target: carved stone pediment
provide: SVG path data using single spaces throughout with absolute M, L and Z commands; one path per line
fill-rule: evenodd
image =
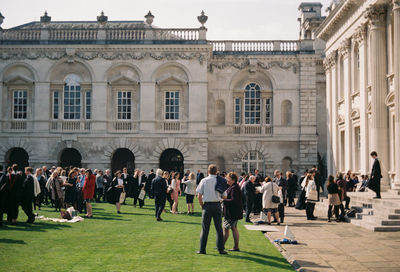
M 123 75 L 124 76 L 120 76 L 111 80 L 109 83 L 113 85 L 138 85 L 139 83 L 139 82 L 135 80 Z
M 183 85 L 187 83 L 182 79 L 175 76 L 170 76 L 166 78 L 158 81 L 157 82 L 158 85 L 171 85 L 169 86 Z
M 7 85 L 30 85 L 34 83 L 34 80 L 33 80 L 22 75 L 17 75 L 5 80 L 4 83 Z

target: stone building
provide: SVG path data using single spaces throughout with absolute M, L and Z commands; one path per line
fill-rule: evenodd
M 302 170 L 318 163 L 317 152 L 324 158 L 326 152 L 325 95 L 325 80 L 322 62 L 323 43 L 314 40 L 313 32 L 321 21 L 321 5 L 317 3 L 300 5 L 300 26 L 304 34 L 299 40 L 287 41 L 211 41 L 206 39 L 206 16 L 203 12 L 198 18 L 202 27 L 189 29 L 169 29 L 152 26 L 154 17 L 149 11 L 145 21 L 111 21 L 102 13 L 94 22 L 53 22 L 46 12 L 39 22 L 33 22 L 8 29 L 0 29 L 0 126 L 0 164 L 7 165 L 17 162 L 21 165 L 81 165 L 85 167 L 117 169 L 126 166 L 131 169 L 136 167 L 147 170 L 151 168 L 205 170 L 210 162 L 218 163 L 220 170 L 253 171 L 257 168 L 267 174 L 272 174 L 273 168 Z
M 344 172 L 350 169 L 359 174 L 366 174 L 370 172 L 372 161 L 368 153 L 374 150 L 378 153 L 383 171 L 383 181 L 384 187 L 400 188 L 400 99 L 400 5 L 400 1 L 366 0 L 344 0 L 332 2 L 329 15 L 316 32 L 317 37 L 326 41 L 326 57 L 325 62 L 327 94 L 328 136 L 327 140 L 328 146 L 327 164 L 330 173 L 337 171 Z

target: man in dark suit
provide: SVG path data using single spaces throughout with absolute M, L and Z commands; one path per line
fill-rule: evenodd
M 35 220 L 35 216 L 33 213 L 32 208 L 32 204 L 34 197 L 34 180 L 32 175 L 33 173 L 33 168 L 31 167 L 26 167 L 25 170 L 26 177 L 23 184 L 22 188 L 21 205 L 21 206 L 28 218 L 27 223 L 33 223 Z
M 200 170 L 200 168 L 197 172 L 196 181 L 197 186 L 204 177 L 204 175 Z
M 373 198 L 377 198 L 379 199 L 381 198 L 380 189 L 380 181 L 382 177 L 380 163 L 377 157 L 378 157 L 378 155 L 376 151 L 372 151 L 370 154 L 374 161 L 371 172 L 371 180 L 369 184 L 369 188 L 376 192 L 376 197 Z
M 144 198 L 143 200 L 139 199 L 140 192 L 146 182 L 146 176 L 145 176 L 143 171 L 137 170 L 136 169 L 133 179 L 132 192 L 134 200 L 133 205 L 135 208 L 137 204 L 137 202 L 139 202 L 139 206 L 141 209 L 144 205 Z
M 152 180 L 157 176 L 154 173 L 153 169 L 151 169 L 149 175 L 147 176 L 147 180 L 145 188 L 146 192 L 149 196 L 149 198 L 153 198 L 153 195 L 151 190 L 151 186 Z
M 255 183 L 256 177 L 254 176 L 250 176 L 249 180 L 245 183 L 244 192 L 244 194 L 246 198 L 246 217 L 245 221 L 247 222 L 251 222 L 250 219 L 250 215 L 253 209 L 254 203 L 256 196 L 256 191 L 254 183 Z
M 162 221 L 161 216 L 162 211 L 164 210 L 166 199 L 167 188 L 167 184 L 166 180 L 162 177 L 163 172 L 161 169 L 157 169 L 156 173 L 156 177 L 151 181 L 151 187 L 152 195 L 154 196 L 155 204 L 155 216 L 157 221 Z

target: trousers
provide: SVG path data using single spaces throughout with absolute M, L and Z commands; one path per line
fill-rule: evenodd
M 224 249 L 223 233 L 222 226 L 222 217 L 221 206 L 219 202 L 207 202 L 203 204 L 202 215 L 202 229 L 200 237 L 200 252 L 206 252 L 206 248 L 209 232 L 210 225 L 211 223 L 211 219 L 213 219 L 216 232 L 216 242 L 217 248 L 221 253 Z
M 161 195 L 157 195 L 157 193 L 154 197 L 155 201 L 155 217 L 159 219 L 165 207 L 166 200 L 166 196 L 165 194 Z

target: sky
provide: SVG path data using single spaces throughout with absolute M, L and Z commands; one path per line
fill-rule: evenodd
M 298 6 L 305 1 L 295 0 L 139 0 L 67 0 L 2 0 L 0 11 L 5 18 L 1 28 L 6 29 L 33 21 L 39 21 L 45 10 L 47 10 L 53 21 L 70 21 L 87 20 L 94 21 L 103 9 L 109 21 L 116 20 L 144 20 L 144 16 L 150 10 L 155 17 L 153 25 L 163 28 L 196 28 L 200 26 L 197 17 L 203 9 L 208 17 L 207 24 L 207 40 L 297 40 L 299 35 L 299 24 L 297 20 L 299 16 Z M 331 0 L 321 0 L 323 7 L 323 15 Z

